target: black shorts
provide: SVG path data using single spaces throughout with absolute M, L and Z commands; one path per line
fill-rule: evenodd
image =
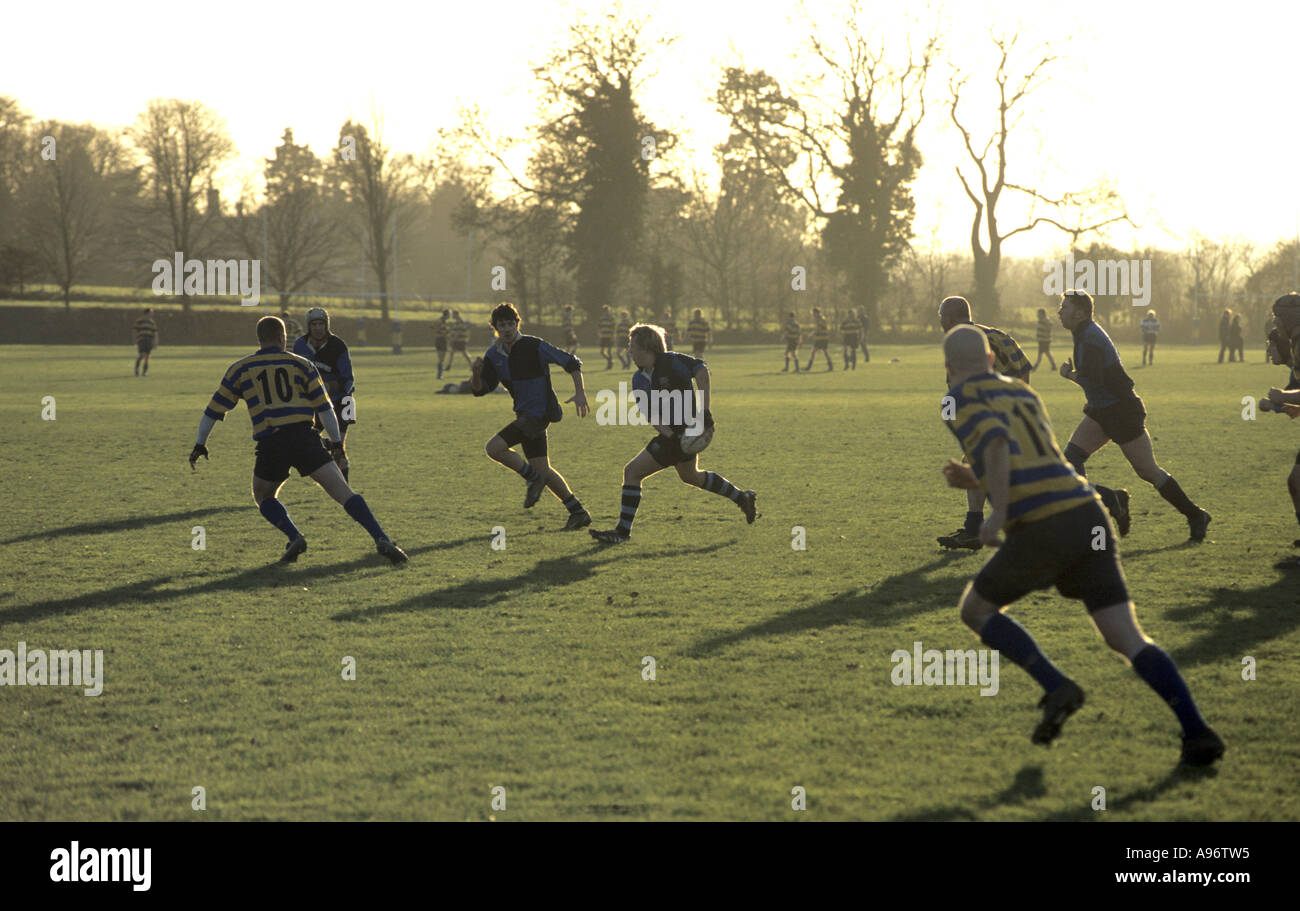
M 859 336 L 855 334 L 846 334 L 843 338 L 843 345 L 852 349 L 857 348 L 859 341 Z
M 576 331 L 570 330 L 566 334 L 566 346 L 575 347 L 578 345 L 578 338 Z
M 1038 342 L 1038 353 L 1041 354 L 1049 353 L 1050 349 L 1050 342 Z
M 981 570 L 974 581 L 974 591 L 983 598 L 1001 608 L 1034 591 L 1054 586 L 1064 597 L 1082 601 L 1089 613 L 1130 600 L 1116 548 L 1116 533 L 1101 505 L 1094 501 L 1035 522 L 1020 525 L 1007 534 L 1003 544 Z M 1105 550 L 1094 550 L 1098 526 L 1104 529 Z
M 1143 344 L 1152 346 L 1156 344 L 1157 338 L 1157 334 L 1149 334 L 1143 333 Z
M 301 476 L 307 476 L 333 460 L 310 422 L 303 422 L 283 427 L 267 437 L 257 441 L 254 476 L 271 483 L 278 484 L 289 478 L 290 468 L 296 468 Z
M 829 342 L 825 340 L 821 341 L 813 341 L 813 347 L 814 351 L 819 350 L 827 350 Z
M 451 348 L 452 352 L 466 352 L 466 342 L 451 342 Z
M 688 455 L 681 450 L 681 436 L 677 435 L 666 437 L 661 434 L 657 434 L 648 444 L 645 449 L 662 467 L 668 468 L 684 462 L 690 462 L 694 461 L 694 456 Z
M 444 337 L 443 339 L 435 339 L 434 345 L 437 352 L 442 353 L 447 351 L 447 341 Z
M 1131 398 L 1103 408 L 1083 407 L 1084 414 L 1097 422 L 1110 440 L 1121 446 L 1138 438 L 1145 432 L 1145 408 L 1139 396 L 1135 395 Z
M 791 341 L 787 340 L 786 345 L 786 352 L 791 353 L 796 352 L 800 345 L 799 341 Z
M 700 356 L 704 354 L 706 349 L 706 342 L 693 342 L 693 351 L 695 356 Z
M 148 338 L 142 338 L 137 341 L 138 354 L 149 354 L 154 347 L 153 340 Z
M 498 435 L 511 447 L 522 444 L 524 456 L 529 459 L 548 456 L 547 429 L 549 422 L 526 415 L 518 415 L 514 421 L 502 428 Z
M 599 346 L 602 348 L 612 348 L 614 345 L 614 340 L 613 336 L 607 336 L 599 336 Z

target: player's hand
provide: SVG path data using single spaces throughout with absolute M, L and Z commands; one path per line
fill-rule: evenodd
M 1264 398 L 1260 399 L 1258 404 L 1259 410 L 1266 412 L 1275 412 L 1272 401 L 1267 397 Z M 1279 408 L 1279 412 L 1283 409 Z
M 982 544 L 987 547 L 991 547 L 999 543 L 999 536 L 1006 521 L 1006 515 L 1004 510 L 994 508 L 981 525 L 979 531 L 979 537 Z
M 205 460 L 209 460 L 209 455 L 205 446 L 201 444 L 196 444 L 192 450 L 189 459 L 189 463 L 192 470 L 196 470 L 196 462 L 201 455 Z
M 478 357 L 471 364 L 473 373 L 476 376 L 480 374 L 484 363 L 483 358 Z
M 1270 388 L 1267 398 L 1274 404 L 1280 405 L 1284 403 L 1284 391 L 1277 387 Z
M 589 414 L 589 407 L 585 392 L 576 392 L 573 396 L 566 400 L 566 403 L 572 402 L 575 403 L 577 414 L 581 419 Z
M 1059 371 L 1060 376 L 1068 380 L 1073 378 L 1074 371 L 1071 359 L 1067 359 L 1061 363 Z
M 978 480 L 970 466 L 951 459 L 943 466 L 943 472 L 948 485 L 956 488 L 967 489 L 974 489 L 979 487 Z

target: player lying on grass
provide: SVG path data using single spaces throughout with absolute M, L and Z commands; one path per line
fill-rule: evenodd
M 1043 716 L 1031 735 L 1032 742 L 1046 745 L 1057 737 L 1065 720 L 1084 704 L 1084 691 L 1062 674 L 1043 654 L 1027 631 L 1001 611 L 1028 593 L 1054 585 L 1063 596 L 1082 601 L 1101 636 L 1172 709 L 1182 728 L 1182 762 L 1206 766 L 1224 754 L 1223 740 L 1204 722 L 1174 661 L 1140 630 L 1127 589 L 1112 527 L 1093 488 L 1067 464 L 1055 441 L 1043 401 L 1025 383 L 992 372 L 993 356 L 984 333 L 974 326 L 957 326 L 944 337 L 944 357 L 951 386 L 945 404 L 955 405 L 955 417 L 946 423 L 958 439 L 970 464 L 949 460 L 943 471 L 950 486 L 986 490 L 993 509 L 978 531 L 983 545 L 994 546 L 1005 529 L 1006 539 L 965 590 L 960 603 L 961 618 L 983 642 L 1026 670 L 1043 689 Z
M 549 462 L 547 430 L 549 424 L 561 420 L 563 412 L 551 385 L 548 364 L 556 364 L 572 376 L 576 393 L 565 402 L 574 402 L 580 419 L 589 413 L 580 360 L 537 337 L 519 334 L 520 316 L 512 304 L 502 303 L 493 310 L 490 319 L 498 339 L 483 356 L 473 362 L 472 388 L 475 396 L 488 395 L 500 382 L 512 395 L 516 418 L 486 443 L 486 453 L 490 458 L 521 475 L 527 486 L 524 508 L 532 508 L 548 486 L 570 513 L 564 530 L 575 530 L 591 524 L 591 518 L 563 477 Z M 522 443 L 524 457 L 516 453 L 511 448 Z
M 957 325 L 971 325 L 985 334 L 995 357 L 995 366 L 999 373 L 1027 382 L 1032 369 L 1024 352 L 1010 335 L 993 327 L 973 323 L 970 303 L 962 296 L 949 296 L 942 301 L 939 308 L 939 320 L 943 331 L 947 332 Z M 983 520 L 984 496 L 982 491 L 976 488 L 967 491 L 968 508 L 963 526 L 950 535 L 940 536 L 937 540 L 941 546 L 951 549 L 980 549 L 979 527 Z
M 591 530 L 591 536 L 604 543 L 622 543 L 629 540 L 631 528 L 641 500 L 642 481 L 665 468 L 674 467 L 683 483 L 732 499 L 744 513 L 748 523 L 754 523 L 756 493 L 752 490 L 741 491 L 719 474 L 701 471 L 698 466 L 698 454 L 688 454 L 681 449 L 688 424 L 711 436 L 713 422 L 710 410 L 710 373 L 703 360 L 668 350 L 663 329 L 657 326 L 639 324 L 630 330 L 628 351 L 638 370 L 633 377 L 633 391 L 640 391 L 636 402 L 647 420 L 659 419 L 658 433 L 636 457 L 624 467 L 620 519 L 615 529 L 604 531 Z M 696 414 L 693 383 L 699 387 L 702 414 Z
M 348 347 L 342 339 L 331 332 L 329 313 L 324 308 L 314 307 L 307 311 L 308 332 L 292 342 L 293 353 L 310 361 L 317 369 L 331 401 L 342 438 L 345 442 L 349 426 L 355 423 L 354 378 Z M 344 462 L 342 471 L 345 481 L 349 478 L 348 464 Z M 323 426 L 318 418 L 315 429 L 322 430 Z
M 1262 410 L 1283 412 L 1294 418 L 1300 415 L 1300 292 L 1292 292 L 1279 298 L 1273 306 L 1274 327 L 1269 336 L 1268 356 L 1272 363 L 1291 367 L 1286 389 L 1272 388 L 1260 404 Z M 1287 484 L 1297 521 L 1300 521 L 1300 452 L 1288 477 Z M 1289 569 L 1300 569 L 1300 555 L 1282 560 L 1276 564 L 1276 568 Z M 1296 539 L 1293 546 L 1300 547 L 1300 539 Z
M 1087 292 L 1071 289 L 1063 294 L 1058 313 L 1062 325 L 1072 332 L 1074 341 L 1073 357 L 1064 361 L 1060 368 L 1060 376 L 1081 386 L 1086 396 L 1085 416 L 1075 430 L 1065 450 L 1065 456 L 1079 474 L 1084 476 L 1086 459 L 1112 440 L 1117 444 L 1137 475 L 1156 489 L 1188 521 L 1190 541 L 1202 541 L 1205 537 L 1212 515 L 1192 502 L 1175 479 L 1156 463 L 1151 438 L 1145 426 L 1145 409 L 1111 339 L 1093 320 L 1093 300 Z M 1120 534 L 1127 535 L 1131 520 L 1128 491 L 1093 485 L 1114 518 Z
M 371 534 L 379 553 L 395 564 L 407 561 L 406 553 L 388 538 L 361 495 L 352 491 L 339 469 L 347 463 L 341 431 L 319 374 L 311 362 L 285 351 L 285 325 L 278 317 L 267 316 L 257 322 L 257 336 L 262 348 L 230 365 L 200 420 L 197 440 L 188 460 L 193 470 L 199 457 L 209 458 L 205 443 L 213 427 L 243 398 L 247 406 L 257 447 L 252 480 L 253 497 L 263 517 L 290 539 L 279 562 L 294 562 L 307 548 L 307 542 L 277 497 L 292 467 L 303 476 L 310 476 Z M 313 427 L 313 420 L 318 414 L 329 437 L 332 453 L 328 452 Z

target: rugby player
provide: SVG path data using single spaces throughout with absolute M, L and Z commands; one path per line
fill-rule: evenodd
M 857 316 L 855 309 L 849 309 L 847 315 L 841 322 L 840 329 L 842 337 L 842 351 L 845 370 L 856 369 L 856 355 L 861 333 L 862 325 Z
M 703 360 L 669 350 L 663 328 L 639 323 L 630 330 L 628 348 L 633 361 L 639 369 L 633 376 L 633 389 L 641 392 L 637 403 L 647 420 L 658 419 L 657 434 L 637 456 L 624 467 L 620 519 L 614 530 L 589 530 L 594 538 L 605 543 L 627 543 L 641 498 L 641 481 L 662 470 L 673 466 L 684 483 L 730 499 L 741 509 L 750 524 L 754 523 L 756 494 L 753 490 L 741 491 L 718 473 L 699 471 L 698 454 L 686 455 L 680 446 L 688 424 L 710 431 L 714 425 L 710 410 L 710 373 Z M 694 384 L 699 387 L 702 415 L 695 414 Z M 682 404 L 679 410 L 663 403 L 671 401 L 670 395 Z M 657 394 L 664 396 L 657 401 L 651 398 Z
M 799 362 L 798 349 L 800 344 L 801 330 L 794 311 L 790 311 L 787 320 L 782 329 L 782 334 L 786 345 L 785 356 L 785 366 L 782 372 L 789 372 L 792 358 L 794 366 L 794 372 L 799 372 Z
M 320 484 L 374 539 L 378 552 L 395 564 L 407 561 L 407 555 L 384 532 L 361 495 L 351 490 L 339 467 L 347 464 L 342 433 L 317 369 L 309 361 L 285 350 L 286 329 L 279 317 L 267 316 L 257 322 L 258 351 L 235 362 L 226 372 L 200 420 L 196 443 L 189 457 L 190 468 L 195 469 L 198 457 L 209 458 L 206 441 L 213 427 L 243 398 L 247 406 L 257 447 L 252 480 L 252 495 L 263 517 L 290 539 L 279 562 L 293 563 L 307 548 L 307 542 L 277 497 L 292 468 Z M 313 428 L 313 414 L 321 420 L 331 442 L 329 452 Z
M 626 339 L 631 328 L 634 323 L 628 311 L 625 310 L 620 313 L 616 331 L 618 339 L 622 340 Z M 625 343 L 618 348 L 617 352 L 621 365 L 626 368 L 631 366 L 631 361 L 626 349 Z
M 861 338 L 860 343 L 863 354 L 864 363 L 869 363 L 870 359 L 867 343 L 867 339 L 871 323 L 870 316 L 863 310 L 859 310 L 858 316 L 861 323 Z
M 1046 355 L 1053 370 L 1057 370 L 1057 365 L 1050 351 L 1052 336 L 1052 325 L 1044 308 L 1039 308 L 1037 316 L 1036 335 L 1038 347 L 1037 359 L 1030 370 L 1037 370 L 1042 360 Z
M 135 376 L 141 376 L 141 365 L 143 361 L 143 375 L 147 375 L 148 366 L 150 353 L 156 345 L 158 332 L 156 323 L 152 316 L 152 308 L 145 308 L 142 316 L 137 319 L 134 324 L 134 335 L 137 346 L 138 355 L 135 364 Z
M 331 332 L 329 314 L 324 308 L 316 307 L 307 310 L 308 333 L 297 338 L 292 347 L 293 353 L 312 362 L 318 371 L 331 401 L 340 430 L 340 438 L 345 441 L 349 426 L 355 423 L 354 379 L 348 347 L 343 340 Z M 345 461 L 339 464 L 345 480 L 349 479 L 349 463 Z M 324 429 L 318 419 L 316 425 L 318 430 Z
M 689 323 L 687 332 L 692 344 L 694 357 L 699 358 L 704 354 L 706 347 L 711 346 L 712 342 L 710 324 L 702 315 L 702 310 L 696 309 L 693 317 Z
M 566 305 L 563 311 L 562 324 L 562 328 L 565 334 L 565 347 L 569 354 L 576 355 L 579 343 L 579 341 L 573 320 L 574 316 L 574 308 L 570 305 Z
M 816 354 L 819 350 L 824 354 L 828 367 L 828 371 L 833 371 L 833 365 L 828 352 L 830 330 L 828 323 L 819 307 L 814 307 L 812 313 L 814 321 L 812 353 L 805 371 L 810 371 L 815 360 Z
M 598 324 L 598 337 L 600 354 L 605 357 L 607 364 L 607 370 L 612 369 L 613 361 L 613 352 L 616 322 L 610 306 L 606 305 L 602 309 Z
M 940 325 L 945 333 L 958 325 L 973 325 L 987 336 L 995 357 L 995 365 L 998 372 L 1027 383 L 1032 369 L 1023 351 L 1013 338 L 1001 330 L 973 322 L 969 302 L 962 296 L 949 296 L 941 302 L 939 310 Z M 976 487 L 967 490 L 968 510 L 962 527 L 952 534 L 938 537 L 937 542 L 945 548 L 978 550 L 982 546 L 978 532 L 983 519 L 984 497 L 983 491 Z
M 1044 711 L 1030 738 L 1033 743 L 1047 745 L 1058 736 L 1065 720 L 1085 703 L 1084 690 L 1048 660 L 1029 633 L 1002 610 L 1031 592 L 1053 586 L 1065 597 L 1082 601 L 1104 642 L 1128 661 L 1138 675 L 1172 709 L 1182 728 L 1181 762 L 1205 767 L 1224 755 L 1224 741 L 1205 723 L 1173 659 L 1141 631 L 1127 589 L 1113 530 L 1093 490 L 1065 461 L 1053 436 L 1045 405 L 1025 383 L 993 373 L 994 358 L 987 336 L 976 327 L 960 325 L 946 333 L 943 348 L 950 386 L 945 402 L 956 403 L 955 417 L 945 422 L 960 442 L 969 464 L 949 460 L 943 469 L 949 486 L 986 491 L 993 508 L 979 530 L 981 541 L 992 548 L 1004 530 L 1005 540 L 964 591 L 960 604 L 961 619 L 985 643 L 1027 671 L 1045 692 L 1038 706 Z
M 1277 299 L 1273 306 L 1274 328 L 1269 337 L 1268 355 L 1271 362 L 1292 368 L 1285 389 L 1273 387 L 1259 403 L 1262 410 L 1285 412 L 1293 418 L 1300 416 L 1300 292 L 1293 291 Z M 1300 454 L 1299 452 L 1287 480 L 1287 485 L 1298 523 L 1300 521 Z M 1300 555 L 1282 560 L 1275 565 L 1277 569 L 1300 569 Z M 1296 539 L 1293 546 L 1300 548 L 1300 539 Z
M 433 328 L 434 345 L 437 356 L 437 379 L 441 379 L 444 371 L 444 361 L 447 355 L 448 347 L 450 310 L 444 309 L 439 320 L 435 321 Z
M 500 382 L 512 395 L 516 418 L 486 443 L 486 453 L 493 460 L 521 475 L 527 486 L 524 508 L 532 508 L 548 486 L 570 513 L 564 530 L 575 530 L 591 524 L 591 517 L 560 474 L 549 462 L 547 431 L 549 424 L 563 419 L 563 411 L 552 388 L 548 364 L 556 364 L 571 375 L 576 393 L 565 402 L 574 402 L 580 419 L 589 413 L 580 360 L 537 337 L 519 334 L 520 315 L 511 303 L 502 303 L 493 310 L 490 319 L 498 339 L 484 354 L 473 362 L 472 389 L 475 396 L 488 395 Z M 523 457 L 511 448 L 522 443 Z
M 1212 514 L 1193 503 L 1176 480 L 1157 465 L 1150 436 L 1145 426 L 1145 408 L 1109 336 L 1092 320 L 1094 303 L 1087 291 L 1069 290 L 1063 294 L 1058 313 L 1062 325 L 1072 333 L 1074 341 L 1073 357 L 1061 363 L 1060 376 L 1081 385 L 1086 397 L 1083 419 L 1075 430 L 1065 451 L 1065 456 L 1079 474 L 1084 476 L 1086 460 L 1111 440 L 1117 444 L 1139 477 L 1154 486 L 1158 493 L 1185 517 L 1188 523 L 1190 541 L 1204 540 Z M 1093 485 L 1114 518 L 1121 536 L 1127 534 L 1131 521 L 1128 491 Z
M 1154 365 L 1154 348 L 1157 342 L 1160 329 L 1160 324 L 1155 311 L 1150 309 L 1140 324 L 1143 343 L 1143 365 Z
M 469 325 L 461 316 L 458 310 L 453 310 L 449 333 L 450 339 L 451 352 L 447 364 L 449 370 L 454 362 L 456 353 L 460 353 L 468 365 L 472 367 L 472 363 L 469 358 L 467 352 L 470 329 Z

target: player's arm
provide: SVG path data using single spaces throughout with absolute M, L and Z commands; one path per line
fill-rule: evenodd
M 713 422 L 710 409 L 711 399 L 711 374 L 706 364 L 701 361 L 696 369 L 694 376 L 695 383 L 699 390 L 706 428 L 712 426 Z
M 585 417 L 589 412 L 588 402 L 585 393 L 585 385 L 581 370 L 582 366 L 581 360 L 568 352 L 559 349 L 545 341 L 541 341 L 539 347 L 539 356 L 542 362 L 556 364 L 569 373 L 573 380 L 575 392 L 573 396 L 565 401 L 575 403 L 578 417 Z
M 992 507 L 990 514 L 980 527 L 980 541 L 986 546 L 991 546 L 997 542 L 998 536 L 1006 522 L 1009 498 L 1010 476 L 1010 450 L 1007 437 L 1003 435 L 990 440 L 985 446 L 982 456 L 984 464 L 984 479 L 990 503 Z
M 348 350 L 344 350 L 340 355 L 336 364 L 335 373 L 337 380 L 340 384 L 343 395 L 354 395 L 354 375 Z
M 189 458 L 189 464 L 193 470 L 199 457 L 209 458 L 205 443 L 216 423 L 223 420 L 225 416 L 243 396 L 229 370 L 221 381 L 220 385 L 201 415 L 196 441 Z
M 474 396 L 481 396 L 491 392 L 498 386 L 499 376 L 490 359 L 479 357 L 472 362 L 472 369 L 471 386 Z
M 1275 405 L 1300 404 L 1300 389 L 1284 390 L 1273 386 L 1269 391 L 1267 399 Z

